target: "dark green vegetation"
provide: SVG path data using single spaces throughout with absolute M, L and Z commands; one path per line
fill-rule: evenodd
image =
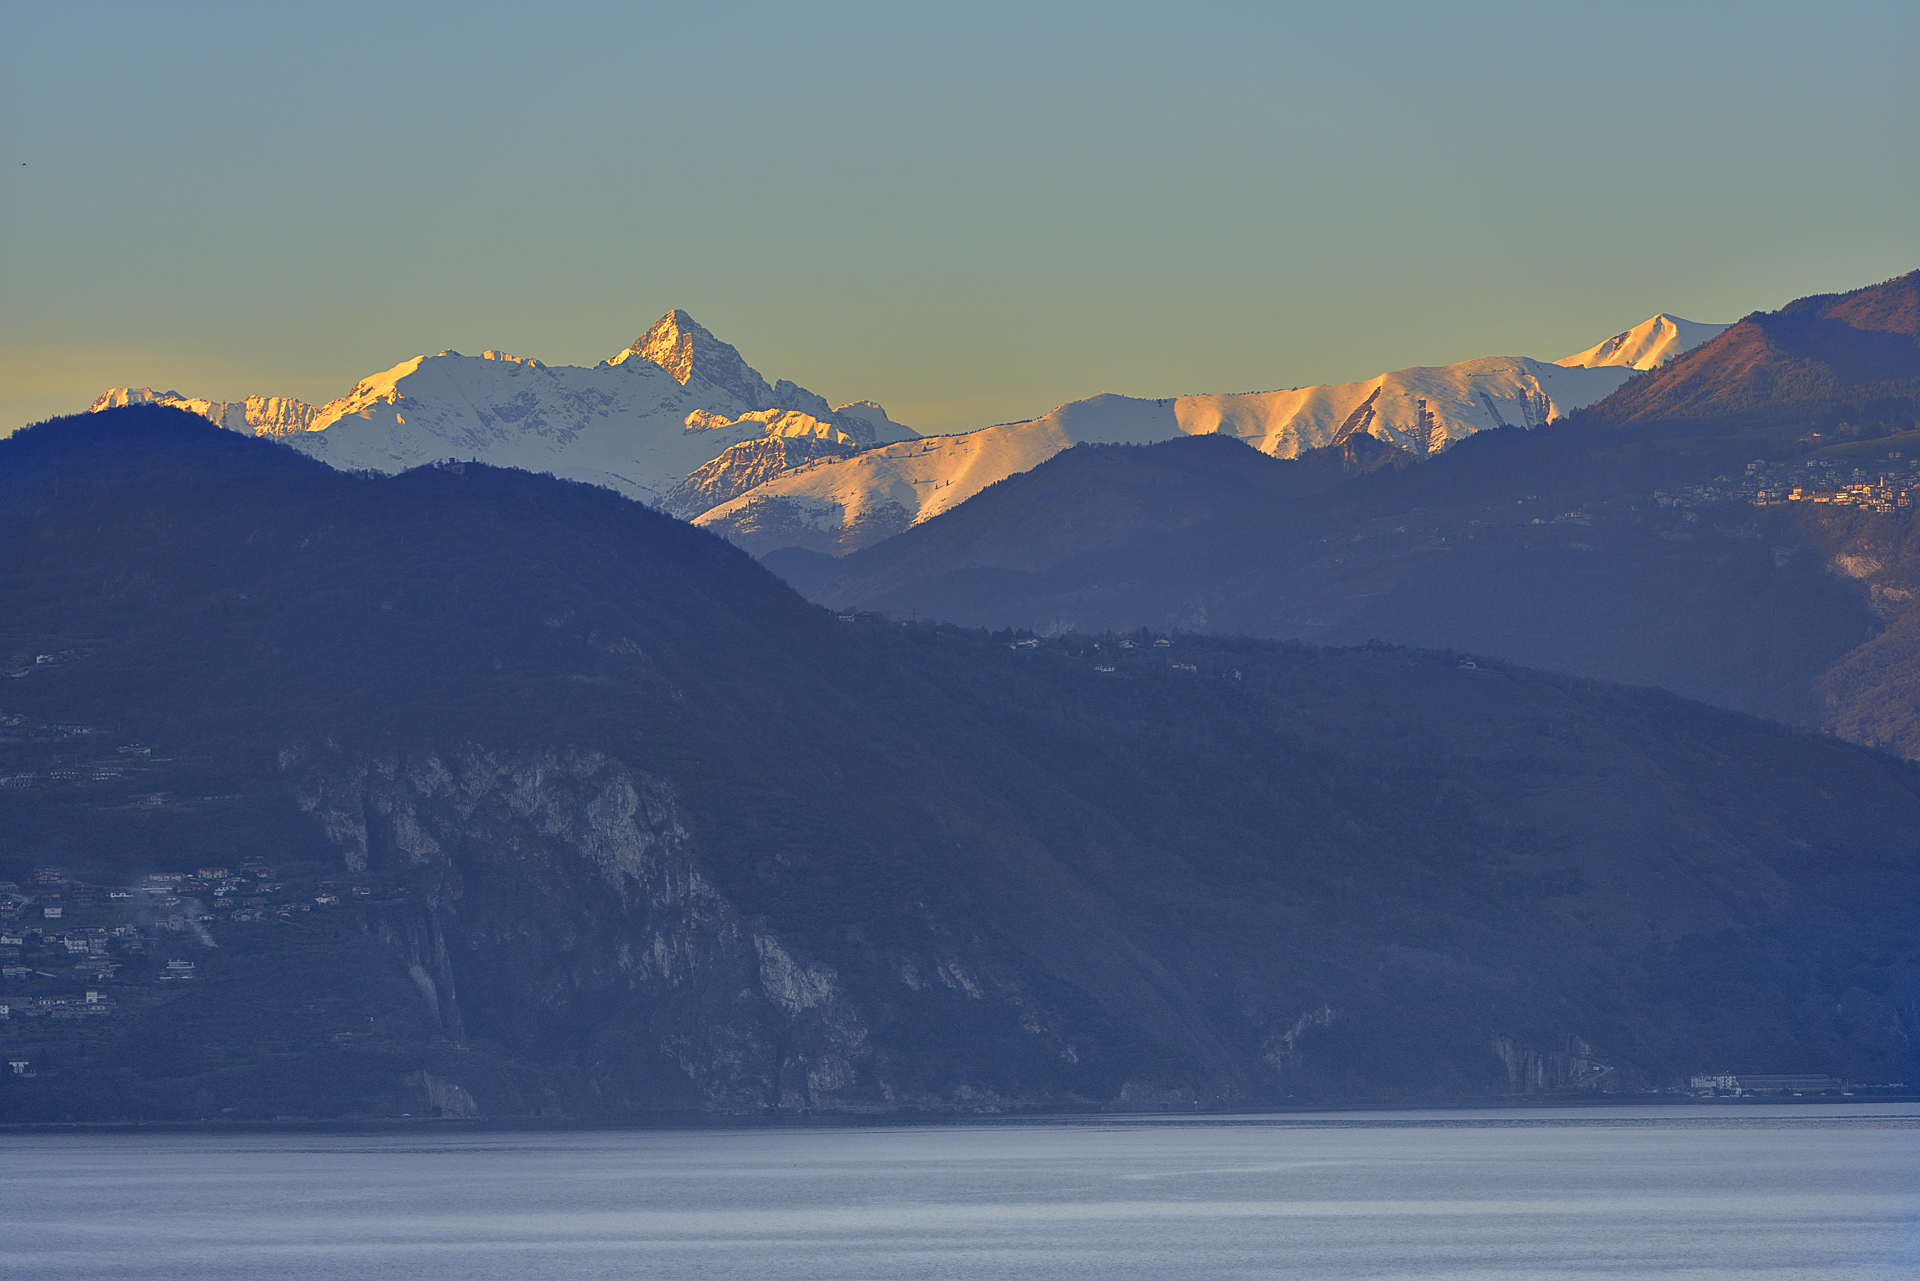
M 37 1074 L 0 1076 L 0 1117 L 384 1116 L 401 1110 L 611 1117 L 660 1110 L 1242 1105 L 1308 1099 L 1468 1099 L 1557 1090 L 1672 1088 L 1700 1069 L 1826 1072 L 1857 1082 L 1911 1080 L 1920 963 L 1920 774 L 1893 758 L 1673 698 L 1414 650 L 1114 636 L 1049 640 L 833 617 L 722 541 L 598 489 L 468 465 L 376 478 L 340 474 L 175 411 L 137 408 L 52 422 L 0 442 L 0 789 L 0 877 L 20 883 L 6 930 L 37 926 L 11 999 L 104 992 L 108 1013 L 35 1006 L 0 1025 L 0 1045 Z M 101 897 L 155 874 L 257 863 L 235 910 Z M 101 942 L 118 973 L 85 981 L 43 897 L 55 891 L 100 929 L 147 911 L 193 918 Z M 194 980 L 159 980 L 171 959 L 194 960 Z
M 1798 302 L 1776 314 L 1752 317 L 1582 414 L 1542 429 L 1483 432 L 1433 460 L 1302 491 L 1296 465 L 1217 439 L 1180 440 L 1148 448 L 1078 447 L 913 530 L 839 561 L 776 552 L 767 563 L 812 597 L 835 607 L 916 613 L 971 625 L 1093 630 L 1145 626 L 1352 644 L 1373 640 L 1462 650 L 1613 681 L 1661 686 L 1697 698 L 1920 755 L 1920 626 L 1909 608 L 1920 592 L 1913 509 L 1879 512 L 1808 502 L 1755 507 L 1747 466 L 1758 458 L 1780 467 L 1832 461 L 1839 480 L 1907 467 L 1920 445 L 1912 375 L 1920 366 L 1920 272 L 1865 291 Z M 1717 485 L 1718 499 L 1672 506 L 1655 496 Z

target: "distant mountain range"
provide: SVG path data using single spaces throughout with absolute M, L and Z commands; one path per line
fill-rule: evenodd
M 864 547 L 953 509 L 1002 479 L 1029 470 L 1075 444 L 1143 444 L 1193 435 L 1230 435 L 1273 457 L 1292 458 L 1307 450 L 1339 446 L 1356 435 L 1370 436 L 1424 458 L 1481 431 L 1510 426 L 1537 427 L 1600 400 L 1640 371 L 1654 368 L 1726 328 L 1661 315 L 1576 355 L 1551 364 L 1523 357 L 1493 357 L 1443 367 L 1406 369 L 1354 383 L 1253 393 L 1146 400 L 1107 394 L 1067 404 L 1039 419 L 953 436 L 935 437 L 818 462 L 772 478 L 695 519 L 758 555 L 790 546 L 836 554 Z
M 1660 315 L 1581 354 L 1551 364 L 1522 357 L 1502 357 L 1384 374 L 1363 382 L 1255 393 L 1144 400 L 1105 394 L 1065 405 L 1038 419 L 956 435 L 922 438 L 870 401 L 837 407 L 789 381 L 770 384 L 731 347 L 676 309 L 625 350 L 595 368 L 557 367 L 496 351 L 415 358 L 363 380 L 346 396 L 318 408 L 286 397 L 219 403 L 146 388 L 117 388 L 96 399 L 95 410 L 149 402 L 182 408 L 245 434 L 271 435 L 341 469 L 395 471 L 449 457 L 523 468 L 595 483 L 705 525 L 756 553 L 793 545 L 838 552 L 873 543 L 952 508 L 990 485 L 1078 443 L 1143 443 L 1196 434 L 1231 434 L 1278 458 L 1368 435 L 1424 458 L 1478 431 L 1509 425 L 1539 426 L 1593 401 L 1721 329 Z
M 654 506 L 675 507 L 687 476 L 739 446 L 792 437 L 850 449 L 913 438 L 917 433 L 891 421 L 880 406 L 863 401 L 834 409 L 822 398 L 786 380 L 770 385 L 732 348 L 677 309 L 662 318 L 629 347 L 596 367 L 554 366 L 493 350 L 474 358 L 450 351 L 411 359 L 359 382 L 348 395 L 317 408 L 284 397 L 220 404 L 142 388 L 112 390 L 95 401 L 94 410 L 146 402 L 182 408 L 246 434 L 271 435 L 339 469 L 389 472 L 453 457 L 515 467 L 598 484 Z
M 151 388 L 114 388 L 96 398 L 90 408 L 94 412 L 142 404 L 155 404 L 178 409 L 204 417 L 225 429 L 245 435 L 283 437 L 312 430 L 320 409 L 296 398 L 253 396 L 238 402 L 218 402 L 182 395 L 175 391 L 158 392 Z
M 1616 681 L 1656 685 L 1753 713 L 1824 729 L 1920 757 L 1920 545 L 1909 495 L 1920 480 L 1920 334 L 1919 273 L 1848 294 L 1809 299 L 1741 322 L 1572 417 L 1540 430 L 1484 432 L 1437 458 L 1328 485 L 1324 473 L 1217 442 L 1178 441 L 1145 449 L 1078 447 L 890 540 L 838 560 L 793 549 L 768 554 L 767 562 L 814 598 L 840 609 L 874 609 L 1052 633 L 1144 626 L 1352 644 L 1374 639 L 1455 649 Z M 1644 344 L 1632 333 L 1574 359 L 1616 358 Z M 1840 498 L 1845 484 L 1860 490 L 1859 502 L 1791 502 L 1794 494 Z
M 1905 476 L 1920 399 L 1920 272 L 1867 289 L 1804 299 L 1723 327 L 1661 314 L 1557 363 L 1503 357 L 1289 391 L 1147 400 L 1107 395 L 1070 403 L 1037 420 L 921 439 L 866 402 L 834 408 L 791 382 L 769 383 L 729 347 L 677 310 L 596 369 L 554 369 L 495 353 L 410 360 L 318 410 L 285 399 L 182 406 L 229 427 L 277 436 L 341 468 L 392 471 L 441 457 L 477 458 L 601 484 L 724 534 L 823 602 L 1052 632 L 1143 625 L 1351 643 L 1376 637 L 1504 656 L 1533 665 L 1667 688 L 1920 756 L 1920 652 L 1919 571 L 1909 572 L 1903 533 L 1826 506 L 1700 508 L 1656 495 L 1803 475 L 1810 460 L 1860 483 Z M 1196 435 L 1236 438 L 1254 450 L 1070 456 L 1077 446 L 1158 444 Z M 121 389 L 95 407 L 152 398 Z
M 599 487 L 460 462 L 386 475 L 343 472 L 169 408 L 139 405 L 40 424 L 0 441 L 0 876 L 9 1017 L 1 1030 L 0 1121 L 225 1120 L 446 1115 L 605 1120 L 687 1109 L 732 1114 L 1233 1107 L 1316 1101 L 1487 1101 L 1675 1089 L 1700 1070 L 1824 1072 L 1849 1082 L 1913 1081 L 1920 1034 L 1920 773 L 1885 755 L 1670 696 L 1380 643 L 1346 650 L 1142 632 L 1051 638 L 839 616 L 809 605 L 735 546 Z M 1070 532 L 1152 463 L 1182 476 L 1138 489 L 1129 517 L 1151 533 L 1163 505 L 1236 519 L 1260 505 L 1361 510 L 1404 485 L 1506 486 L 1499 444 L 1562 433 L 1489 432 L 1430 463 L 1375 466 L 1400 452 L 1364 437 L 1300 460 L 1277 460 L 1222 437 L 1075 449 L 975 501 L 1079 475 Z M 1469 535 L 1452 526 L 1368 530 L 1435 571 Z M 1771 566 L 1773 542 L 1728 529 L 1694 537 Z M 1249 575 L 1276 556 L 1253 528 L 1232 551 Z M 973 503 L 896 540 L 937 535 Z M 1363 556 L 1347 537 L 1320 556 Z

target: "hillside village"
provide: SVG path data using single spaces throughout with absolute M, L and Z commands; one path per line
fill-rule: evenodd
M 1710 481 L 1655 493 L 1655 501 L 1661 507 L 1690 508 L 1709 504 L 1742 502 L 1757 506 L 1797 503 L 1833 504 L 1882 513 L 1910 510 L 1920 489 L 1920 458 L 1906 458 L 1902 450 L 1894 449 L 1877 459 L 1859 461 L 1829 457 L 1787 462 L 1753 461 L 1739 477 L 1720 475 Z
M 280 877 L 269 863 L 245 861 L 235 867 L 207 866 L 188 872 L 156 872 L 123 887 L 91 884 L 54 865 L 34 869 L 30 881 L 0 881 L 0 1046 L 31 1021 L 108 1017 L 167 998 L 167 987 L 195 981 L 206 962 L 240 931 L 278 928 L 355 904 L 396 904 L 408 901 L 405 887 L 306 877 Z M 16 1074 L 28 1072 L 29 1066 L 11 1065 Z

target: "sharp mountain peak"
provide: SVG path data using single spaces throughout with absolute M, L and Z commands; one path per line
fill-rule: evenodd
M 664 315 L 609 363 L 618 364 L 635 355 L 665 368 L 683 386 L 696 371 L 717 384 L 726 385 L 739 380 L 743 373 L 758 378 L 733 346 L 719 339 L 682 309 L 674 308 Z
M 644 334 L 607 363 L 617 365 L 636 357 L 662 367 L 683 386 L 696 377 L 712 387 L 727 391 L 756 410 L 777 408 L 800 410 L 826 419 L 833 411 L 826 400 L 785 379 L 771 384 L 740 355 L 739 351 L 693 319 L 684 309 L 674 308 L 660 318 Z
M 1662 311 L 1623 332 L 1616 334 L 1593 347 L 1553 362 L 1564 367 L 1623 367 L 1641 371 L 1652 369 L 1717 336 L 1728 325 L 1693 322 Z

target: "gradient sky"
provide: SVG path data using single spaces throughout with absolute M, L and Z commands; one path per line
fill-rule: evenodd
M 1719 322 L 1805 294 L 1856 287 L 1920 267 L 1920 4 L 1286 5 L 243 5 L 8 5 L 1 30 L 0 430 L 85 405 L 109 385 L 152 385 L 221 399 L 280 392 L 319 402 L 418 352 L 499 348 L 556 363 L 597 363 L 671 307 L 684 307 L 761 369 L 841 401 L 872 397 L 919 429 L 951 430 L 1029 416 L 1100 390 L 1152 396 L 1348 381 L 1389 369 L 1497 354 L 1566 355 L 1659 311 Z

